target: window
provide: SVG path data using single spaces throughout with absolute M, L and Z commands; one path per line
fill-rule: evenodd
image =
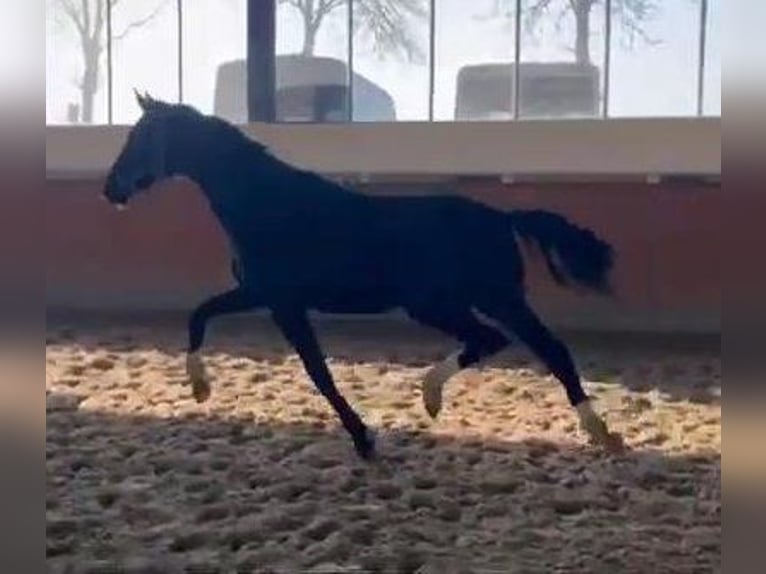
M 87 0 L 80 2 L 69 0 L 48 0 L 46 8 L 46 122 L 50 124 L 102 124 L 108 122 L 108 105 L 106 83 L 106 0 Z
M 247 123 L 247 111 L 246 57 L 247 51 L 247 0 L 194 0 L 182 2 L 182 75 L 183 101 L 192 105 L 204 113 L 218 115 L 236 123 Z
M 173 0 L 112 0 L 112 34 L 113 122 L 117 124 L 133 124 L 142 114 L 133 94 L 134 88 L 142 92 L 147 90 L 152 96 L 173 102 L 179 101 L 179 79 L 178 20 L 177 3 Z
M 349 20 L 348 16 L 349 4 L 347 0 L 278 0 L 276 39 L 277 47 L 276 74 L 276 112 L 278 121 L 344 122 L 349 120 L 349 44 L 348 40 Z
M 430 2 L 426 0 L 353 0 L 353 17 L 354 121 L 421 121 L 429 119 L 430 92 Z
M 277 121 L 343 122 L 350 121 L 491 121 L 532 118 L 715 116 L 721 115 L 721 0 L 332 0 L 276 0 Z M 215 113 L 238 124 L 247 122 L 247 8 L 267 5 L 265 0 L 46 0 L 46 120 L 48 124 L 131 124 L 141 113 L 133 97 L 133 88 L 167 100 L 188 102 L 205 113 Z
M 610 77 L 609 116 L 692 116 L 697 114 L 697 97 L 700 21 L 700 0 L 643 1 L 612 0 L 612 31 Z
M 599 0 L 522 0 L 519 84 L 519 118 L 597 117 L 601 114 L 603 98 L 604 70 L 605 3 Z
M 437 0 L 435 18 L 435 63 L 434 118 L 438 120 L 503 120 L 512 118 L 512 67 L 515 57 L 515 4 L 513 0 L 500 3 L 495 0 L 475 0 L 471 3 L 460 0 Z

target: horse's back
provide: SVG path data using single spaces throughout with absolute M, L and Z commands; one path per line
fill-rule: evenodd
M 380 201 L 380 215 L 390 258 L 396 270 L 405 279 L 423 284 L 450 285 L 467 288 L 497 282 L 505 284 L 521 279 L 521 260 L 510 223 L 504 213 L 460 197 L 445 196 L 427 197 L 385 198 Z
M 373 197 L 342 190 L 331 183 L 310 178 L 310 189 L 302 188 L 300 194 L 291 189 L 266 207 L 268 214 L 254 208 L 245 210 L 255 215 L 252 225 L 240 218 L 239 235 L 242 280 L 257 285 L 270 301 L 288 300 L 322 311 L 344 313 L 375 313 L 404 305 L 414 296 L 428 296 L 437 292 L 466 293 L 495 284 L 509 286 L 518 284 L 521 270 L 520 259 L 510 223 L 504 213 L 459 197 Z

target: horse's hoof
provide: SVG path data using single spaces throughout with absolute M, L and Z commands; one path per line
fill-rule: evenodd
M 186 366 L 187 375 L 192 387 L 192 395 L 199 404 L 209 399 L 211 392 L 211 388 L 204 364 L 197 354 L 193 354 L 187 355 Z
M 433 366 L 424 377 L 422 387 L 422 396 L 425 408 L 432 419 L 436 418 L 442 408 L 443 396 L 443 388 L 447 381 L 461 370 L 458 361 L 459 353 L 454 353 L 441 362 Z
M 196 379 L 191 381 L 192 387 L 192 394 L 195 399 L 198 403 L 202 403 L 206 401 L 210 398 L 211 393 L 211 389 L 210 385 L 207 380 L 203 379 Z
M 618 433 L 609 431 L 605 422 L 593 410 L 588 400 L 577 406 L 577 410 L 580 417 L 580 422 L 583 429 L 589 436 L 591 443 L 600 447 L 610 454 L 621 454 L 626 450 L 622 436 Z
M 626 448 L 622 434 L 615 432 L 609 432 L 602 446 L 609 454 L 621 455 L 625 453 Z
M 443 383 L 444 382 L 426 379 L 424 382 L 422 391 L 424 406 L 427 412 L 432 419 L 436 419 L 442 407 L 442 393 Z
M 374 431 L 366 427 L 363 437 L 354 440 L 355 449 L 358 455 L 365 461 L 369 461 L 375 458 L 376 452 L 376 436 Z

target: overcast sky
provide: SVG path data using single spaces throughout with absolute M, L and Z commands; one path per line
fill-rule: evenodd
M 656 17 L 644 25 L 648 35 L 659 43 L 649 46 L 638 41 L 632 50 L 626 47 L 624 32 L 615 24 L 613 30 L 611 66 L 610 113 L 614 116 L 648 116 L 693 115 L 696 111 L 699 16 L 699 4 L 693 0 L 662 0 Z M 514 39 L 512 18 L 483 18 L 495 0 L 437 0 L 436 39 L 435 119 L 449 120 L 454 116 L 456 72 L 466 64 L 513 61 Z M 245 0 L 186 0 L 184 7 L 184 99 L 206 113 L 212 112 L 215 75 L 219 63 L 245 57 Z M 174 0 L 165 0 L 165 6 L 155 19 L 114 44 L 114 123 L 132 123 L 139 114 L 131 93 L 133 86 L 171 100 L 177 100 L 177 17 Z M 354 70 L 386 89 L 394 99 L 399 120 L 425 120 L 428 113 L 428 62 L 410 63 L 395 59 L 380 60 L 372 54 L 368 40 L 357 37 L 354 55 Z M 83 66 L 73 28 L 54 9 L 47 12 L 47 123 L 65 123 L 67 104 L 80 100 L 75 82 Z M 558 31 L 551 25 L 541 29 L 535 40 L 522 35 L 522 61 L 572 60 L 573 28 L 566 24 Z M 720 36 L 721 0 L 710 0 L 705 112 L 720 114 L 721 90 Z M 346 10 L 339 10 L 323 25 L 315 53 L 345 59 L 347 55 Z M 279 54 L 297 52 L 302 45 L 302 27 L 293 8 L 281 5 L 278 15 L 277 41 Z M 120 3 L 113 13 L 113 30 L 120 33 L 128 24 L 152 12 L 162 0 L 131 0 Z M 592 20 L 591 52 L 594 62 L 601 66 L 604 56 L 604 14 L 595 11 Z M 106 122 L 105 74 L 96 104 L 95 122 Z M 413 28 L 427 54 L 428 24 L 424 21 Z M 56 0 L 48 0 L 55 8 Z

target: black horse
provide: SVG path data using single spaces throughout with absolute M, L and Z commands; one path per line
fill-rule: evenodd
M 298 353 L 309 376 L 334 409 L 363 459 L 374 455 L 374 436 L 336 387 L 307 316 L 309 310 L 333 313 L 379 313 L 398 308 L 415 320 L 459 340 L 464 347 L 431 369 L 424 379 L 423 400 L 432 418 L 440 411 L 443 385 L 458 371 L 478 364 L 508 346 L 510 331 L 527 344 L 561 382 L 591 438 L 608 449 L 620 449 L 622 440 L 593 412 L 572 359 L 565 345 L 549 332 L 526 302 L 523 283 L 523 263 L 516 236 L 538 245 L 555 280 L 563 284 L 571 282 L 599 292 L 608 292 L 608 275 L 613 259 L 612 248 L 590 231 L 575 226 L 559 215 L 543 211 L 502 212 L 463 198 L 449 196 L 429 197 L 372 197 L 356 193 L 314 173 L 287 165 L 228 123 L 184 105 L 169 104 L 136 94 L 143 112 L 107 177 L 104 196 L 119 207 L 161 178 L 187 176 L 201 188 L 230 241 L 233 253 L 232 270 L 237 286 L 202 303 L 190 314 L 187 369 L 197 401 L 209 397 L 210 387 L 199 354 L 208 320 L 219 315 L 267 308 L 281 332 Z

